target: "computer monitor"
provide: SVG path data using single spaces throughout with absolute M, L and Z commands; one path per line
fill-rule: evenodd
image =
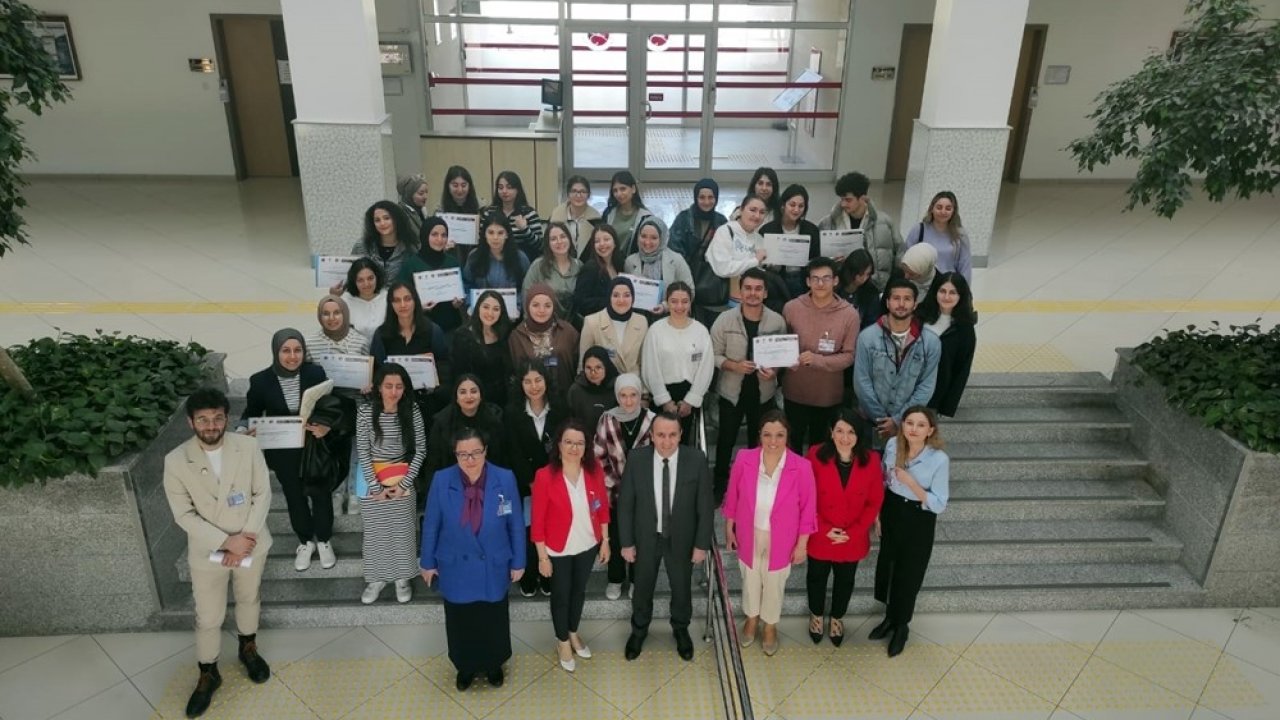
M 541 82 L 541 103 L 551 107 L 553 111 L 558 111 L 563 107 L 562 82 L 558 79 L 543 78 Z

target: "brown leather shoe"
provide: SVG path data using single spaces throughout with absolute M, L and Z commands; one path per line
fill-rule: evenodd
M 267 682 L 270 677 L 270 668 L 264 659 L 258 654 L 256 646 L 256 635 L 239 636 L 240 645 L 239 658 L 246 670 L 247 675 L 254 683 L 261 684 Z

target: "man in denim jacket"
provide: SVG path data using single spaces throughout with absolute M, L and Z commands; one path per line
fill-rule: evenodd
M 941 348 L 940 339 L 933 333 L 924 331 L 922 324 L 914 315 L 917 289 L 912 283 L 902 278 L 891 279 L 885 291 L 887 314 L 859 333 L 853 369 L 854 386 L 862 413 L 875 423 L 881 441 L 898 433 L 904 411 L 909 407 L 927 404 L 934 391 Z

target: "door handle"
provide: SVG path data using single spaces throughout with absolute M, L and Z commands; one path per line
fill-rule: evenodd
M 647 120 L 652 118 L 652 106 L 651 102 L 646 100 L 644 103 L 645 111 L 644 117 Z

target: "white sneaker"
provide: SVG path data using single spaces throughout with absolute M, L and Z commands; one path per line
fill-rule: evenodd
M 621 598 L 622 584 L 620 583 L 608 583 L 606 590 L 606 598 L 610 600 L 617 600 Z
M 295 566 L 295 570 L 300 572 L 308 570 L 311 566 L 313 555 L 316 549 L 316 543 L 309 541 L 299 545 L 296 551 Z
M 412 589 L 409 578 L 395 581 L 396 598 L 399 603 L 408 603 L 412 598 Z
M 318 552 L 322 569 L 332 569 L 336 564 L 336 556 L 332 547 L 331 543 L 322 541 L 315 544 Z
M 367 585 L 361 597 L 361 602 L 366 605 L 373 604 L 378 598 L 380 594 L 387 584 L 386 582 L 372 582 Z

